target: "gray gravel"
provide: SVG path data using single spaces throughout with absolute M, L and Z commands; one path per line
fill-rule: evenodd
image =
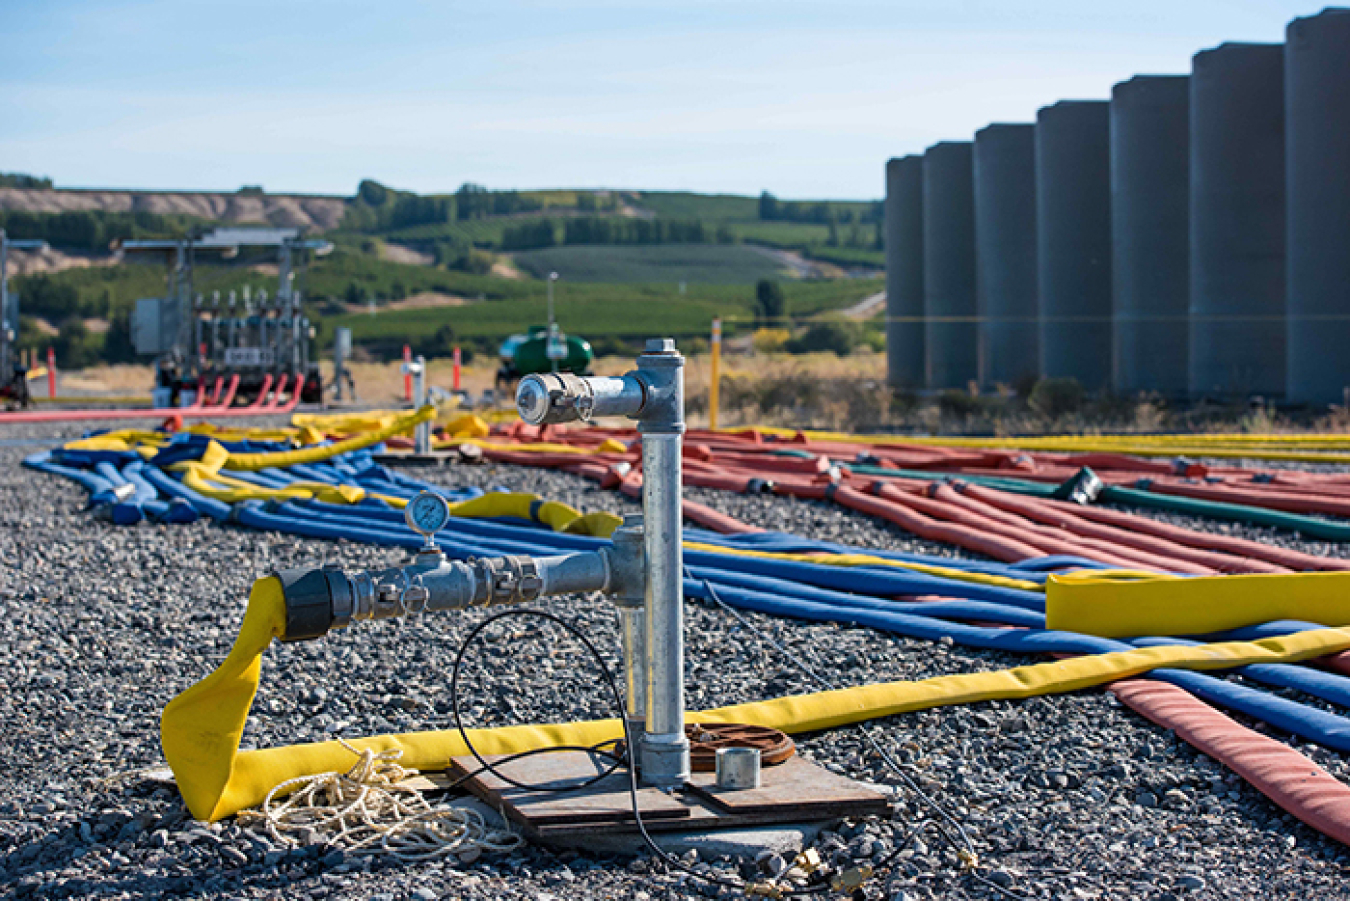
M 191 821 L 174 789 L 135 772 L 161 765 L 157 719 L 165 701 L 209 671 L 229 649 L 252 581 L 271 567 L 325 560 L 371 566 L 397 559 L 397 552 L 344 542 L 311 541 L 211 525 L 114 527 L 83 512 L 83 488 L 20 468 L 20 457 L 76 433 L 74 429 L 12 426 L 0 436 L 0 536 L 5 564 L 0 579 L 0 642 L 11 663 L 0 697 L 0 889 L 6 896 L 135 898 L 177 895 L 203 898 L 566 899 L 702 897 L 701 888 L 642 859 L 607 860 L 530 848 L 472 863 L 410 866 L 350 859 L 326 845 L 287 851 L 227 823 L 211 827 Z M 1346 849 L 1285 816 L 1240 779 L 1094 690 L 1074 695 L 937 710 L 879 721 L 872 732 L 971 831 L 992 880 L 1030 899 L 1345 898 Z M 244 743 L 255 746 L 449 726 L 448 671 L 460 641 L 478 615 L 371 624 L 304 645 L 273 646 Z M 471 668 L 466 707 L 474 724 L 590 717 L 609 713 L 588 659 L 546 628 L 519 627 L 489 643 Z M 864 629 L 797 623 L 750 614 L 753 624 L 841 685 L 1001 668 L 1027 659 L 899 638 Z M 762 639 L 716 608 L 689 604 L 689 704 L 706 707 L 810 690 L 814 687 Z M 692 490 L 689 496 L 751 522 L 864 546 L 950 552 L 831 505 Z M 909 851 L 891 880 L 870 884 L 871 898 L 995 898 L 993 891 L 955 873 L 952 854 L 931 830 Z M 487 465 L 426 474 L 447 482 L 530 490 L 587 509 L 632 510 L 635 503 L 570 475 Z M 896 823 L 840 823 L 817 844 L 832 859 L 880 859 L 907 827 L 931 815 L 903 794 Z M 801 752 L 829 767 L 878 784 L 894 779 L 854 728 L 803 738 Z M 617 664 L 613 614 L 598 597 L 554 600 L 552 609 L 579 622 Z M 1302 746 L 1343 780 L 1350 774 L 1340 754 Z M 1324 547 L 1280 535 L 1281 543 L 1323 553 Z

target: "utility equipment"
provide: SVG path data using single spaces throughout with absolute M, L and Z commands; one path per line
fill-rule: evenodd
M 582 337 L 562 333 L 555 324 L 551 326 L 532 326 L 527 333 L 511 335 L 502 343 L 499 353 L 501 363 L 496 378 L 498 388 L 529 375 L 552 372 L 587 373 L 594 359 L 594 352 L 589 342 Z
M 610 416 L 634 418 L 643 444 L 643 514 L 626 516 L 607 546 L 555 556 L 514 555 L 451 561 L 434 543 L 434 534 L 450 520 L 445 499 L 426 491 L 407 504 L 405 520 L 427 542 L 407 565 L 374 571 L 348 570 L 339 563 L 277 572 L 286 602 L 285 641 L 309 640 L 362 620 L 402 617 L 428 612 L 525 603 L 561 594 L 604 592 L 617 607 L 622 648 L 625 742 L 622 751 L 635 766 L 643 788 L 611 770 L 596 777 L 594 756 L 585 751 L 567 751 L 511 762 L 512 777 L 503 777 L 491 760 L 474 753 L 477 760 L 491 764 L 485 774 L 471 757 L 452 760 L 452 776 L 517 822 L 529 836 L 567 844 L 583 843 L 599 831 L 627 831 L 640 813 L 645 829 L 716 829 L 766 823 L 887 813 L 887 798 L 789 754 L 776 755 L 781 764 L 763 772 L 758 786 L 746 768 L 718 783 L 715 775 L 691 764 L 691 740 L 724 747 L 715 727 L 685 726 L 681 466 L 684 423 L 684 360 L 670 339 L 649 340 L 635 370 L 621 377 L 585 377 L 566 372 L 533 374 L 521 380 L 516 397 L 519 414 L 530 424 L 541 425 Z M 522 782 L 573 782 L 568 791 L 526 790 Z M 451 675 L 452 697 L 458 672 Z
M 23 365 L 17 346 L 20 324 L 19 298 L 9 292 L 7 267 L 9 249 L 40 250 L 48 246 L 45 240 L 17 240 L 8 238 L 4 230 L 0 228 L 0 398 L 9 409 L 29 407 L 30 403 L 27 381 L 27 367 Z
M 168 255 L 170 267 L 166 296 L 137 300 L 131 334 L 138 354 L 156 357 L 156 390 L 168 395 L 165 405 L 178 405 L 214 383 L 239 377 L 236 399 L 253 400 L 275 386 L 279 393 L 303 378 L 302 402 L 321 402 L 322 388 L 314 346 L 315 329 L 302 311 L 302 295 L 295 285 L 297 273 L 302 275 L 310 254 L 322 255 L 332 251 L 330 242 L 303 238 L 298 228 L 220 228 L 175 240 L 127 240 L 119 246 L 123 252 L 161 252 Z M 220 292 L 214 292 L 209 300 L 194 290 L 194 265 L 198 252 L 216 252 L 226 259 L 238 255 L 240 248 L 261 248 L 277 250 L 278 288 L 270 298 L 266 291 L 230 291 L 223 304 Z

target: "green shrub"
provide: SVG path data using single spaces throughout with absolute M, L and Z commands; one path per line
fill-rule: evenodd
M 938 407 L 943 414 L 955 417 L 968 417 L 977 413 L 980 408 L 979 397 L 967 391 L 952 389 L 941 392 L 938 398 Z
M 801 337 L 790 340 L 783 346 L 790 353 L 832 352 L 841 357 L 850 354 L 860 342 L 859 328 L 854 323 L 832 320 L 814 323 L 808 327 Z
M 1046 378 L 1037 382 L 1033 388 L 1028 399 L 1028 404 L 1033 411 L 1050 419 L 1054 419 L 1080 411 L 1085 399 L 1085 393 L 1081 384 L 1075 378 Z

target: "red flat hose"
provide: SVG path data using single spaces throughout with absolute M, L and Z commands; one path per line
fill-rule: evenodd
M 947 484 L 933 483 L 928 487 L 933 499 L 938 500 L 1005 524 L 1005 526 L 1050 539 L 1068 542 L 1079 556 L 1109 555 L 1114 558 L 1133 561 L 1133 565 L 1148 567 L 1162 571 L 1201 575 L 1211 575 L 1218 572 L 1212 565 L 1191 561 L 1173 554 L 1137 548 L 1112 536 L 1089 536 L 1053 525 L 1044 525 L 1035 520 L 962 495 Z
M 1170 541 L 1112 526 L 1096 523 L 1078 516 L 1071 510 L 1034 499 L 1019 497 L 962 483 L 958 490 L 961 494 L 999 509 L 1017 513 L 1031 520 L 1053 527 L 1064 529 L 1078 535 L 1097 538 L 1138 550 L 1159 554 L 1172 559 L 1183 560 L 1226 573 L 1287 573 L 1289 568 L 1243 556 L 1237 556 L 1201 549 L 1196 549 Z
M 1189 744 L 1230 768 L 1282 809 L 1322 833 L 1350 846 L 1350 789 L 1304 755 L 1279 741 L 1245 728 L 1177 686 L 1150 680 L 1129 679 L 1113 683 L 1107 689 L 1128 706 L 1154 723 L 1172 731 Z
M 1015 562 L 1046 555 L 1047 551 L 1028 543 L 990 534 L 983 530 L 957 524 L 940 523 L 922 514 L 881 498 L 871 496 L 848 486 L 839 486 L 832 492 L 834 501 L 850 509 L 884 519 L 915 535 L 930 540 L 949 543 L 1006 562 Z M 782 494 L 787 487 L 795 496 L 810 497 L 816 492 L 815 499 L 826 499 L 825 490 L 829 486 L 780 486 L 775 489 Z
M 1085 556 L 1119 568 L 1134 569 L 1142 566 L 1164 572 L 1169 571 L 1169 566 L 1161 563 L 1147 563 L 1135 555 L 1099 550 L 1045 534 L 1032 528 L 1021 529 L 1004 524 L 988 516 L 978 514 L 954 504 L 946 504 L 909 494 L 891 485 L 881 484 L 876 492 L 879 497 L 889 502 L 987 534 L 1038 548 L 1040 555 L 1060 555 Z

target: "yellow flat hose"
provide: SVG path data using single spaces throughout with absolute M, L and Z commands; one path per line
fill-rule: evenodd
M 621 518 L 610 513 L 598 512 L 584 515 L 568 505 L 553 501 L 544 501 L 536 495 L 528 493 L 495 492 L 450 505 L 451 515 L 469 518 L 495 518 L 510 517 L 540 522 L 559 532 L 608 538 L 622 522 Z
M 416 425 L 433 420 L 437 412 L 434 406 L 427 405 L 412 413 L 399 417 L 383 427 L 329 445 L 308 447 L 290 451 L 255 453 L 230 453 L 224 463 L 224 468 L 247 471 L 255 471 L 269 467 L 283 468 L 298 464 L 310 464 L 324 461 L 341 454 L 370 447 L 394 435 L 411 431 Z
M 949 675 L 912 682 L 891 682 L 732 706 L 690 715 L 691 721 L 748 723 L 798 733 L 822 730 L 874 718 L 941 706 L 1072 691 L 1164 667 L 1207 670 L 1261 663 L 1294 662 L 1350 648 L 1350 629 L 1317 629 L 1276 638 L 1185 647 L 1165 646 L 1085 656 L 991 672 Z M 214 821 L 260 803 L 271 789 L 287 779 L 348 768 L 352 754 L 336 741 L 240 752 L 238 746 L 259 682 L 262 652 L 285 631 L 284 598 L 279 580 L 268 576 L 254 583 L 240 633 L 228 656 L 214 672 L 170 701 L 161 717 L 161 745 L 189 809 L 195 818 Z M 620 724 L 614 719 L 563 724 L 519 726 L 469 732 L 481 753 L 504 754 L 560 745 L 591 745 L 621 736 Z M 403 751 L 402 765 L 423 770 L 445 769 L 450 758 L 469 753 L 456 731 L 435 731 L 369 737 L 348 742 L 359 749 Z
M 456 437 L 471 438 L 480 438 L 487 437 L 491 430 L 490 425 L 481 417 L 471 414 L 462 414 L 450 420 L 443 424 L 443 429 L 449 434 Z
M 1231 434 L 1211 436 L 1089 435 L 1061 435 L 1002 438 L 972 438 L 953 436 L 922 436 L 854 435 L 844 433 L 808 430 L 799 432 L 811 440 L 876 445 L 905 444 L 919 446 L 985 449 L 1010 449 L 1051 452 L 1112 452 L 1143 456 L 1201 456 L 1224 459 L 1248 458 L 1291 462 L 1350 463 L 1350 453 L 1316 452 L 1319 447 L 1332 451 L 1350 449 L 1350 436 L 1340 435 L 1289 436 L 1268 434 L 1247 436 Z M 775 427 L 756 427 L 755 431 L 787 439 L 796 437 L 798 430 Z M 722 430 L 728 434 L 744 433 L 744 428 Z
M 324 432 L 340 432 L 345 433 L 385 427 L 398 419 L 405 411 L 374 410 L 358 413 L 294 413 L 290 420 L 292 425 L 298 427 L 309 426 Z
M 161 446 L 167 442 L 167 437 L 162 433 L 131 429 L 109 431 L 99 435 L 69 441 L 62 446 L 66 449 L 101 450 L 130 450 L 139 445 Z
M 1124 581 L 1097 573 L 1082 572 L 1064 576 L 1051 575 L 1047 583 L 1047 628 L 1108 637 L 1131 637 L 1145 635 L 1193 635 L 1229 630 L 1256 623 L 1288 619 L 1310 621 L 1329 626 L 1350 626 L 1350 572 L 1171 577 Z

